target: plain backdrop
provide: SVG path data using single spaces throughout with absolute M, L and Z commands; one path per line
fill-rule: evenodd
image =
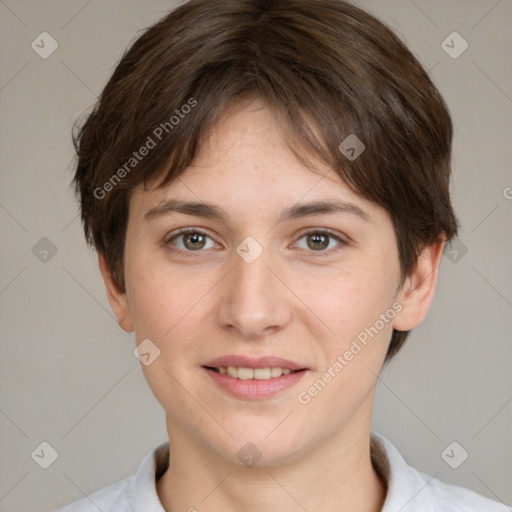
M 158 0 L 0 0 L 1 75 L 0 80 L 1 255 L 0 296 L 2 336 L 0 350 L 0 511 L 50 511 L 134 473 L 143 456 L 166 437 L 163 411 L 150 392 L 133 352 L 135 339 L 121 330 L 110 311 L 94 254 L 86 248 L 74 199 L 69 186 L 72 174 L 71 126 L 77 117 L 92 106 L 127 44 L 177 3 Z M 427 320 L 411 335 L 401 354 L 380 375 L 372 428 L 391 439 L 411 465 L 446 482 L 462 485 L 497 500 L 512 504 L 512 270 L 512 174 L 511 170 L 512 72 L 509 59 L 512 52 L 512 2 L 508 0 L 362 0 L 357 3 L 377 15 L 397 32 L 426 67 L 450 108 L 455 126 L 452 192 L 461 227 L 460 240 L 443 258 L 437 294 Z M 469 457 L 455 470 L 440 455 L 455 440 L 457 457 L 465 450 Z M 36 455 L 42 451 L 58 458 L 45 470 Z M 43 54 L 59 44 L 50 57 Z

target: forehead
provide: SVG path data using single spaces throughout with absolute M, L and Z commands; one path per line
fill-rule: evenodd
M 377 205 L 370 203 L 350 189 L 333 169 L 317 161 L 313 170 L 300 163 L 289 148 L 276 120 L 266 105 L 256 100 L 231 112 L 222 119 L 204 142 L 194 162 L 174 182 L 159 188 L 164 176 L 160 176 L 145 190 L 141 185 L 134 190 L 130 207 L 143 214 L 156 205 L 170 198 L 181 200 L 212 203 L 232 212 L 234 217 L 247 212 L 261 213 L 262 210 L 275 212 L 298 202 L 344 200 L 368 211 L 379 209 Z

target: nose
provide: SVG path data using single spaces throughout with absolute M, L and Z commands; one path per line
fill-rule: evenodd
M 255 261 L 249 263 L 237 254 L 234 255 L 234 265 L 223 281 L 223 286 L 217 312 L 219 325 L 224 329 L 236 331 L 246 339 L 256 340 L 279 331 L 289 323 L 292 315 L 289 301 L 290 293 L 279 272 L 277 265 L 270 256 L 270 251 L 265 250 Z

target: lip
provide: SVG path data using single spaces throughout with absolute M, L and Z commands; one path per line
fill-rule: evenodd
M 210 361 L 203 366 L 203 369 L 217 385 L 221 389 L 228 394 L 237 398 L 248 400 L 260 400 L 272 397 L 278 393 L 295 385 L 305 374 L 309 369 L 298 363 L 278 357 L 272 356 L 267 356 L 252 358 L 244 356 L 227 355 Z M 267 368 L 276 367 L 287 368 L 296 371 L 292 373 L 278 377 L 267 379 L 251 379 L 245 380 L 233 378 L 227 374 L 221 374 L 210 368 L 219 368 L 221 366 L 243 367 L 252 369 L 259 368 Z
M 276 367 L 287 368 L 293 370 L 305 370 L 310 369 L 305 366 L 289 360 L 273 356 L 265 356 L 253 358 L 245 356 L 227 355 L 215 359 L 208 362 L 202 366 L 217 368 L 221 366 L 243 367 L 252 369 L 259 368 L 265 368 Z
M 284 390 L 293 387 L 307 372 L 307 370 L 300 370 L 286 375 L 284 374 L 279 377 L 263 380 L 253 379 L 243 380 L 233 378 L 227 374 L 221 374 L 204 366 L 202 370 L 206 372 L 212 380 L 222 390 L 233 397 L 246 400 L 260 400 L 269 398 Z

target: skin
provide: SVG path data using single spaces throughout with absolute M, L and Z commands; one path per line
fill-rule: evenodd
M 411 330 L 426 317 L 434 294 L 443 244 L 427 246 L 401 289 L 397 243 L 388 212 L 351 191 L 334 172 L 319 164 L 314 173 L 301 165 L 288 150 L 269 110 L 262 103 L 254 102 L 228 117 L 205 143 L 195 162 L 177 181 L 159 190 L 156 182 L 147 190 L 137 186 L 130 200 L 125 252 L 126 293 L 114 284 L 102 254 L 98 259 L 111 305 L 123 330 L 135 332 L 137 344 L 148 338 L 161 350 L 154 362 L 141 368 L 153 393 L 164 409 L 171 450 L 171 467 L 157 483 L 157 492 L 166 511 L 184 511 L 194 507 L 200 511 L 299 511 L 306 510 L 378 512 L 382 508 L 387 488 L 371 467 L 369 441 L 374 393 L 393 329 Z M 215 385 L 202 365 L 222 355 L 279 356 L 296 362 L 309 369 L 297 384 L 265 400 L 246 400 L 233 397 Z M 350 346 L 352 341 L 398 301 L 402 309 L 306 406 L 298 402 L 297 393 L 308 389 Z M 334 199 L 355 204 L 368 215 L 367 221 L 352 213 L 330 213 L 275 223 L 282 210 L 297 203 Z M 146 212 L 168 199 L 209 202 L 221 207 L 231 219 L 226 222 L 177 212 L 145 219 Z M 253 263 L 247 263 L 235 250 L 248 235 L 256 239 L 264 251 Z M 249 441 L 261 451 L 261 458 L 254 467 L 243 466 L 236 453 Z M 195 239 L 182 235 L 171 241 L 178 228 L 200 228 L 208 237 Z M 333 231 L 344 243 L 332 238 L 318 240 L 313 235 L 324 228 Z

